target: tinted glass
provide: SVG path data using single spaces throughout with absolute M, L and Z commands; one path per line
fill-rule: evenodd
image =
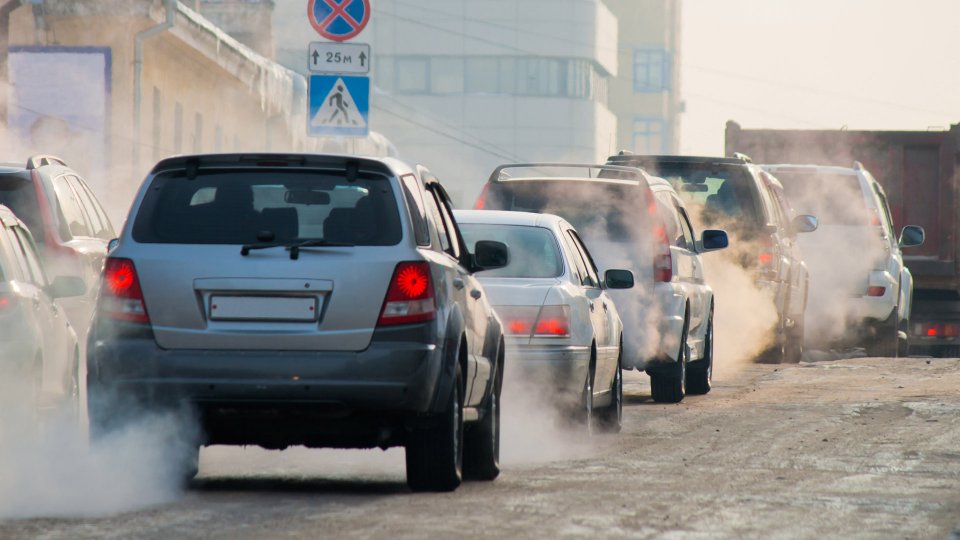
M 649 172 L 667 180 L 674 187 L 700 229 L 706 226 L 721 228 L 735 226 L 750 228 L 764 223 L 766 219 L 757 198 L 755 182 L 751 174 L 744 167 L 705 163 L 657 163 Z
M 876 214 L 868 210 L 857 176 L 851 175 L 777 171 L 776 176 L 783 186 L 788 200 L 797 213 L 814 215 L 818 218 L 820 225 L 869 225 L 872 219 L 876 219 Z
M 60 176 L 53 180 L 54 187 L 61 211 L 69 231 L 72 236 L 90 236 L 89 227 L 76 194 L 69 185 L 65 176 Z
M 0 177 L 0 204 L 4 205 L 11 209 L 39 238 L 43 239 L 41 221 L 35 186 L 32 182 L 24 180 L 18 177 Z
M 556 214 L 568 221 L 586 237 L 601 237 L 613 240 L 626 240 L 648 227 L 646 189 L 635 185 L 626 185 L 595 182 L 555 181 L 514 181 L 490 184 L 484 200 L 484 208 L 492 210 L 506 210 Z
M 291 242 L 306 240 L 319 240 L 365 246 L 396 245 L 402 237 L 397 204 L 391 183 L 387 177 L 361 174 L 354 182 L 335 174 L 285 170 L 256 169 L 231 171 L 210 171 L 188 180 L 181 172 L 158 175 L 153 181 L 136 216 L 133 231 L 134 240 L 143 243 L 243 244 L 261 241 Z
M 20 246 L 21 251 L 28 265 L 32 281 L 36 284 L 42 287 L 47 285 L 47 280 L 36 251 L 36 247 L 31 236 L 27 231 L 20 227 L 14 227 L 11 229 L 15 234 Z
M 528 226 L 460 223 L 460 229 L 469 250 L 474 253 L 477 240 L 493 240 L 505 243 L 510 251 L 510 263 L 505 267 L 481 272 L 481 275 L 493 277 L 540 278 L 557 277 L 563 274 L 563 266 L 558 246 L 552 232 L 545 228 Z

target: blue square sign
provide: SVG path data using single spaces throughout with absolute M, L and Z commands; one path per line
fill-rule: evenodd
M 308 134 L 312 136 L 336 136 L 363 137 L 369 134 L 370 77 L 360 76 L 326 75 L 311 75 L 309 82 L 308 125 Z

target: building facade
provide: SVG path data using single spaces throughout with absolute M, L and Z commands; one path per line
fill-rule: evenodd
M 680 46 L 681 0 L 604 0 L 617 18 L 619 29 L 619 76 L 610 85 L 609 106 L 618 119 L 617 148 L 640 154 L 670 154 L 678 152 L 680 136 L 680 115 L 683 111 L 683 103 L 680 96 L 680 72 L 681 50 Z
M 609 82 L 618 74 L 616 18 L 600 0 L 485 0 L 481 2 L 466 0 L 378 0 L 372 4 L 373 15 L 367 29 L 353 41 L 371 43 L 373 50 L 372 76 L 375 89 L 372 98 L 371 125 L 394 142 L 401 158 L 426 165 L 443 181 L 458 204 L 470 204 L 491 171 L 500 163 L 524 161 L 599 161 L 615 148 L 616 119 L 607 106 Z M 322 40 L 299 23 L 288 31 L 277 31 L 278 55 L 289 67 L 306 69 L 306 43 Z M 301 17 L 305 7 L 295 1 L 296 6 L 276 6 L 286 19 Z

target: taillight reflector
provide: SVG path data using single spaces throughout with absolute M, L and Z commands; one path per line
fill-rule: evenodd
M 474 205 L 474 209 L 484 209 L 486 205 L 486 197 L 489 190 L 490 185 L 489 183 L 485 183 Z
M 867 292 L 868 296 L 873 297 L 882 297 L 885 293 L 887 287 L 879 286 L 869 286 Z
M 98 311 L 101 315 L 115 319 L 141 323 L 150 323 L 136 269 L 132 260 L 123 258 L 110 258 L 106 259 L 102 280 L 101 292 L 98 304 Z
M 0 294 L 0 313 L 6 312 L 11 310 L 15 308 L 18 302 L 16 297 L 12 295 Z
M 531 306 L 498 306 L 497 311 L 505 325 L 505 332 L 509 335 L 543 337 L 564 337 L 569 336 L 569 314 L 567 305 L 552 305 L 539 308 Z
M 951 338 L 960 336 L 960 324 L 948 323 L 924 323 L 916 325 L 917 334 L 929 337 L 947 337 Z
M 434 294 L 430 272 L 429 263 L 421 262 L 402 262 L 398 264 L 391 279 L 377 326 L 408 324 L 433 320 L 436 312 Z
M 673 271 L 672 255 L 670 249 L 670 242 L 666 232 L 666 229 L 661 223 L 655 227 L 654 233 L 655 241 L 653 267 L 654 282 L 668 282 L 672 281 Z

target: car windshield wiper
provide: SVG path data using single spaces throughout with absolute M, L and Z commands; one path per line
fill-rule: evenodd
M 290 259 L 295 260 L 299 258 L 299 252 L 300 248 L 309 247 L 355 247 L 355 244 L 350 243 L 329 241 L 321 239 L 312 239 L 295 242 L 270 242 L 254 244 L 246 244 L 242 246 L 240 254 L 243 256 L 247 256 L 251 250 L 265 249 L 277 247 L 283 247 L 290 249 Z

